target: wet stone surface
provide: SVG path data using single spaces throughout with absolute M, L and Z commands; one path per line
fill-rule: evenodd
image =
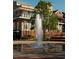
M 21 45 L 23 46 L 19 45 L 19 47 L 18 45 L 19 49 L 14 49 L 14 58 L 12 59 L 65 59 L 65 53 L 62 48 L 62 45 L 51 45 L 53 46 L 49 45 L 51 47 L 47 48 L 30 48 L 30 46 L 26 45 Z

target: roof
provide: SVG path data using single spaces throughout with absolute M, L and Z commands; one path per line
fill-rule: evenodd
M 23 10 L 30 11 L 34 11 L 34 7 L 30 5 L 26 4 L 19 3 L 15 1 L 14 1 L 16 5 L 15 7 L 17 8 L 13 9 L 16 11 L 17 10 Z M 18 7 L 16 7 L 16 6 L 17 6 Z

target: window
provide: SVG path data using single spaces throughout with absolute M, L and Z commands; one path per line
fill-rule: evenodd
M 25 10 L 23 13 L 23 17 L 27 17 L 27 12 Z
M 27 29 L 27 25 L 28 24 L 24 23 L 24 29 Z

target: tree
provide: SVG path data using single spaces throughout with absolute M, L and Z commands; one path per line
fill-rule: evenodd
M 58 17 L 56 17 L 53 13 L 50 8 L 52 6 L 51 2 L 42 0 L 40 0 L 40 1 L 36 6 L 35 8 L 37 12 L 38 10 L 39 12 L 42 16 L 43 22 L 43 27 L 44 37 L 45 39 L 45 32 L 47 28 L 49 32 L 51 30 L 56 30 L 57 28 L 58 21 Z
M 49 13 L 50 7 L 53 5 L 49 2 L 47 2 L 43 0 L 39 0 L 41 1 L 36 5 L 35 9 L 41 13 L 44 15 L 42 16 L 46 16 L 50 14 Z
M 44 29 L 48 23 L 47 24 L 49 15 L 51 15 L 50 11 L 50 7 L 53 5 L 51 3 L 43 0 L 39 0 L 41 1 L 36 5 L 35 9 L 38 11 L 40 12 L 38 13 L 41 13 L 43 21 L 43 22 L 44 27 L 43 25 Z
M 53 15 L 50 16 L 50 18 L 49 23 L 50 21 L 49 26 L 50 28 L 48 29 L 55 31 L 57 30 L 58 21 L 58 17 L 57 16 L 53 14 Z

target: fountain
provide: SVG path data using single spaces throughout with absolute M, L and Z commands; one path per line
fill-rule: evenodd
M 36 43 L 34 43 L 29 45 L 27 44 L 27 45 L 22 45 L 21 52 L 22 54 L 20 56 L 18 55 L 18 56 L 14 56 L 15 59 L 64 59 L 64 53 L 60 53 L 60 55 L 62 55 L 63 54 L 63 56 L 59 56 L 59 57 L 57 56 L 59 54 L 59 52 L 55 53 L 56 51 L 55 49 L 58 49 L 60 51 L 59 48 L 53 48 L 52 46 L 53 46 L 52 44 L 48 45 L 48 43 L 44 44 L 44 43 L 42 43 L 42 39 L 43 39 L 43 29 L 42 29 L 42 20 L 40 14 L 38 14 L 36 15 L 36 19 L 35 19 Z M 50 46 L 52 47 L 50 48 Z M 52 46 L 51 45 L 52 45 Z M 55 46 L 55 45 L 54 45 Z M 50 49 L 49 49 L 50 48 Z M 53 48 L 53 49 L 52 48 Z M 53 52 L 54 52 L 54 53 Z M 56 54 L 57 54 L 57 55 Z M 21 56 L 22 55 L 22 56 Z
M 36 43 L 34 47 L 35 48 L 42 48 L 43 47 L 42 43 L 43 35 L 42 22 L 42 20 L 39 13 L 38 15 L 37 13 L 35 21 L 35 25 L 36 37 Z

